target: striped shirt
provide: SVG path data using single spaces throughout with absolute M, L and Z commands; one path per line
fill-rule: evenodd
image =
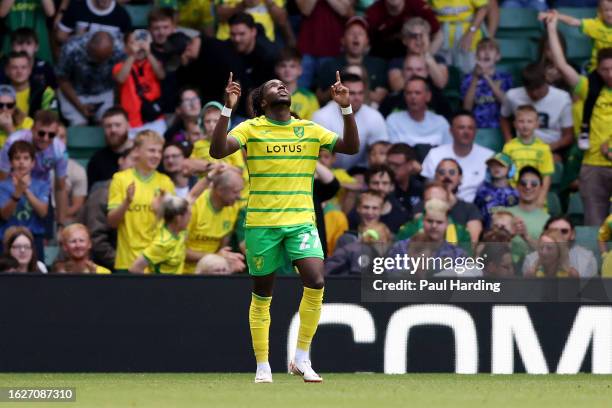
M 333 151 L 338 135 L 310 121 L 293 119 L 286 122 L 278 122 L 262 116 L 242 122 L 228 134 L 237 140 L 242 148 L 246 149 L 248 170 L 250 179 L 250 193 L 247 206 L 246 227 L 281 227 L 316 223 L 312 195 L 314 172 L 320 149 Z

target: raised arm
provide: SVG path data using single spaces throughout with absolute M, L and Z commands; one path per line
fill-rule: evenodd
M 559 70 L 568 84 L 573 88 L 579 83 L 579 75 L 574 68 L 569 65 L 564 55 L 558 35 L 557 30 L 558 14 L 554 12 L 548 14 L 548 16 L 545 20 L 547 28 L 549 41 L 549 45 L 551 52 L 553 61 L 555 65 Z
M 343 114 L 344 128 L 343 137 L 337 141 L 334 148 L 334 152 L 339 153 L 349 154 L 353 155 L 359 152 L 359 137 L 354 115 L 351 109 L 351 113 L 347 114 Z M 348 88 L 341 83 L 339 71 L 336 71 L 336 82 L 331 87 L 331 91 L 332 99 L 342 108 L 350 108 L 350 103 L 349 92 Z
M 230 117 L 223 114 L 223 112 L 213 132 L 210 149 L 210 156 L 216 159 L 221 159 L 239 150 L 240 146 L 238 142 L 233 138 L 227 138 L 227 130 Z M 225 108 L 232 109 L 236 106 L 241 93 L 241 89 L 239 84 L 233 81 L 233 74 L 231 71 L 225 91 Z

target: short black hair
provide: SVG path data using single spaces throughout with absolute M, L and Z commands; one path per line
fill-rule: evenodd
M 413 161 L 418 160 L 416 152 L 412 147 L 405 143 L 396 143 L 391 146 L 387 152 L 387 157 L 392 154 L 399 154 L 403 155 L 406 161 Z
M 608 59 L 612 59 L 612 48 L 608 47 L 609 48 L 603 48 L 598 51 L 597 56 L 597 63 L 599 64 L 603 62 L 604 60 Z
M 296 61 L 301 62 L 302 58 L 302 57 L 301 53 L 295 48 L 287 47 L 281 50 L 278 54 L 277 58 L 276 59 L 276 65 L 278 65 L 283 62 L 290 61 Z
M 559 215 L 551 216 L 547 221 L 544 226 L 543 230 L 547 230 L 551 224 L 557 221 L 562 220 L 566 222 L 570 225 L 572 231 L 575 230 L 575 225 L 573 221 L 572 221 L 570 217 L 564 214 Z
M 9 61 L 13 59 L 22 58 L 26 58 L 31 64 L 32 62 L 32 61 L 29 55 L 24 51 L 10 51 L 7 56 L 7 60 Z
M 19 153 L 28 153 L 32 160 L 35 161 L 35 150 L 34 146 L 30 143 L 26 141 L 22 140 L 18 140 L 11 145 L 8 151 L 9 160 L 13 160 L 15 156 Z
M 360 82 L 364 84 L 366 83 L 364 79 L 359 75 L 352 73 L 341 73 L 341 81 L 344 83 L 355 83 Z
M 241 24 L 245 24 L 247 26 L 252 29 L 257 27 L 254 19 L 253 16 L 247 13 L 243 12 L 238 12 L 228 19 L 229 26 Z
M 407 80 L 405 84 L 404 89 L 410 82 L 414 82 L 418 81 L 423 83 L 427 91 L 431 92 L 431 88 L 427 79 L 421 76 L 415 75 L 414 75 L 407 79 Z
M 546 84 L 546 76 L 544 68 L 542 64 L 536 63 L 531 63 L 526 66 L 522 71 L 522 80 L 524 88 L 528 90 L 538 89 L 539 88 Z
M 11 270 L 15 270 L 19 268 L 19 262 L 12 256 L 8 254 L 2 254 L 4 255 L 0 255 L 0 272 L 6 272 Z
M 519 172 L 519 181 L 526 174 L 532 174 L 536 175 L 540 182 L 540 185 L 543 181 L 543 178 L 539 170 L 536 168 L 532 166 L 524 166 Z
M 128 119 L 128 115 L 124 108 L 120 106 L 113 106 L 108 109 L 104 112 L 102 116 L 102 120 L 112 116 L 120 115 Z
M 463 109 L 459 109 L 452 114 L 450 122 L 452 124 L 455 120 L 456 119 L 463 116 L 467 116 L 471 118 L 475 123 L 476 121 L 474 114 L 471 111 Z
M 392 183 L 395 182 L 395 175 L 394 171 L 388 166 L 383 164 L 381 165 L 376 165 L 371 167 L 366 171 L 365 176 L 365 181 L 368 185 L 371 178 L 371 177 L 377 174 L 381 173 L 385 173 L 389 175 Z
M 10 44 L 12 45 L 22 43 L 28 41 L 33 41 L 37 44 L 39 44 L 37 33 L 31 28 L 27 27 L 21 27 L 11 32 L 10 37 Z

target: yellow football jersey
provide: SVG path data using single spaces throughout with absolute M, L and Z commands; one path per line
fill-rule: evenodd
M 599 229 L 598 234 L 598 240 L 603 242 L 607 242 L 611 240 L 612 238 L 612 214 L 610 214 L 606 219 Z
M 320 106 L 316 97 L 313 93 L 305 89 L 299 88 L 291 95 L 291 111 L 295 113 L 302 119 L 311 120 L 314 113 L 316 111 L 320 108 Z
M 98 274 L 111 274 L 111 271 L 108 269 L 100 265 L 96 265 L 96 268 L 95 273 Z
M 584 155 L 583 164 L 594 166 L 599 166 L 612 167 L 612 161 L 608 160 L 601 152 L 600 146 L 606 142 L 612 147 L 612 132 L 610 124 L 612 123 L 612 112 L 609 108 L 612 104 L 612 89 L 603 86 L 597 99 L 591 116 L 589 140 L 590 144 L 589 148 Z M 579 82 L 574 89 L 574 93 L 585 102 L 588 95 L 589 84 L 588 77 L 581 76 Z
M 554 164 L 551 150 L 549 146 L 540 139 L 536 137 L 531 144 L 526 144 L 517 136 L 503 146 L 503 153 L 507 154 L 513 161 L 516 167 L 515 177 L 513 181 L 514 186 L 518 181 L 518 174 L 523 167 L 528 166 L 534 167 L 540 172 L 542 176 L 551 176 L 554 172 Z
M 310 121 L 292 118 L 286 122 L 278 122 L 262 116 L 245 121 L 230 131 L 230 137 L 234 137 L 247 153 L 247 164 L 250 181 L 250 190 L 247 206 L 246 227 L 272 227 L 291 226 L 303 224 L 315 224 L 315 216 L 312 195 L 313 181 L 316 163 L 321 148 L 332 151 L 338 139 L 338 135 Z
M 187 232 L 183 231 L 178 234 L 172 233 L 165 224 L 158 232 L 154 240 L 142 253 L 149 265 L 146 272 L 160 274 L 183 274 L 186 252 L 186 248 L 185 241 Z
M 489 0 L 428 0 L 440 23 L 441 23 L 445 39 L 451 47 L 457 42 L 470 27 L 477 9 L 487 6 Z M 471 50 L 474 51 L 477 44 L 483 36 L 481 30 L 478 30 L 474 33 Z
M 254 22 L 262 25 L 266 36 L 270 41 L 274 42 L 275 40 L 274 22 L 263 0 L 261 0 L 256 6 L 243 10 L 247 13 L 253 16 Z M 228 23 L 219 23 L 217 31 L 217 38 L 220 40 L 225 40 L 229 39 L 229 27 Z M 242 0 L 215 0 L 215 5 L 225 5 L 234 7 L 242 3 Z M 281 8 L 285 8 L 285 0 L 273 0 L 274 4 Z
M 163 190 L 174 195 L 175 191 L 174 185 L 168 176 L 155 172 L 145 179 L 134 168 L 114 173 L 109 189 L 108 209 L 111 210 L 118 207 L 125 199 L 128 187 L 133 181 L 135 185 L 135 191 L 133 200 L 130 206 L 118 228 L 117 249 L 115 264 L 115 269 L 128 269 L 136 259 L 154 238 L 159 227 L 160 223 L 152 209 L 152 200 Z
M 599 50 L 612 47 L 612 27 L 606 25 L 601 18 L 582 19 L 580 29 L 584 34 L 593 39 L 593 43 L 592 54 L 589 66 L 589 70 L 594 70 L 597 66 L 597 54 Z
M 218 211 L 214 209 L 210 200 L 211 189 L 208 189 L 196 200 L 192 207 L 192 214 L 188 230 L 186 247 L 192 250 L 205 253 L 215 253 L 220 249 L 221 243 L 223 238 L 232 233 L 237 220 L 241 206 L 238 201 L 234 205 L 224 207 Z M 195 272 L 196 263 L 186 262 L 184 272 L 191 273 Z

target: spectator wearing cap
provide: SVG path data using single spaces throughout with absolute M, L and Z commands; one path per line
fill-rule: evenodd
M 202 106 L 199 91 L 195 88 L 187 87 L 179 90 L 179 102 L 175 108 L 175 115 L 167 130 L 165 131 L 164 136 L 167 142 L 182 142 L 187 140 L 186 131 L 187 127 L 187 123 L 194 122 L 199 123 Z
M 50 87 L 32 77 L 33 67 L 33 60 L 25 51 L 18 52 L 9 52 L 5 66 L 6 83 L 11 85 L 15 89 L 18 108 L 29 116 L 33 116 L 37 111 L 42 109 L 49 110 L 57 110 L 57 104 L 55 91 Z
M 408 80 L 413 77 L 420 77 L 424 78 L 428 84 L 431 94 L 431 99 L 428 104 L 428 108 L 437 114 L 442 116 L 450 120 L 452 113 L 451 107 L 443 91 L 443 88 L 437 86 L 430 75 L 428 65 L 426 59 L 422 55 L 410 54 L 403 59 L 402 72 L 402 78 L 400 82 L 390 74 L 389 79 L 389 83 L 392 92 L 384 99 L 379 109 L 382 114 L 387 118 L 393 112 L 407 109 L 404 91 L 405 85 Z
M 162 65 L 151 52 L 151 37 L 147 30 L 137 30 L 125 35 L 125 49 L 127 56 L 125 60 L 116 64 L 113 68 L 113 76 L 119 87 L 119 96 L 120 104 L 128 114 L 130 126 L 129 138 L 133 139 L 137 133 L 143 130 L 152 130 L 163 135 L 167 128 L 160 104 L 161 89 L 160 82 L 166 76 Z
M 303 67 L 303 72 L 299 80 L 299 86 L 307 89 L 312 88 L 315 83 L 316 71 L 327 61 L 341 53 L 341 39 L 343 35 L 345 21 L 355 14 L 354 2 L 350 1 L 306 0 L 299 0 L 296 4 L 302 16 L 302 20 L 298 37 L 297 46 L 303 57 L 302 63 Z
M 403 65 L 407 56 L 412 55 L 422 57 L 427 75 L 416 74 L 417 75 L 430 78 L 435 87 L 441 89 L 445 88 L 449 79 L 448 69 L 443 58 L 432 54 L 432 42 L 440 41 L 442 34 L 440 30 L 433 39 L 431 33 L 431 27 L 428 21 L 420 17 L 412 17 L 406 21 L 402 27 L 401 34 L 402 41 L 406 48 L 407 52 L 405 56 L 392 59 L 389 63 L 388 78 L 389 86 L 392 91 L 399 91 L 403 89 L 406 80 L 415 73 L 407 77 L 403 76 Z
M 2 146 L 9 135 L 18 130 L 27 129 L 31 129 L 33 124 L 33 120 L 20 110 L 16 105 L 16 93 L 13 87 L 8 85 L 0 85 L 0 146 Z
M 430 24 L 431 32 L 434 36 L 438 33 L 440 26 L 437 19 L 430 6 L 424 0 L 380 0 L 371 5 L 366 11 L 365 15 L 370 27 L 370 37 L 372 45 L 372 55 L 387 59 L 405 56 L 405 48 L 401 38 L 401 31 L 405 22 L 412 17 L 420 16 Z
M 495 154 L 489 149 L 478 145 L 474 143 L 476 132 L 476 126 L 474 117 L 470 112 L 464 111 L 457 112 L 451 122 L 451 131 L 453 142 L 448 144 L 444 144 L 434 148 L 429 151 L 423 162 L 421 175 L 430 180 L 435 179 L 435 172 L 438 165 L 443 159 L 450 158 L 454 159 L 459 164 L 463 171 L 463 178 L 457 194 L 459 198 L 467 202 L 472 203 L 475 197 L 476 191 L 485 178 L 486 174 L 486 160 Z
M 107 32 L 118 38 L 122 35 L 130 31 L 132 27 L 129 15 L 123 6 L 114 0 L 90 0 L 88 1 L 70 1 L 67 9 L 58 11 L 58 15 L 60 19 L 56 29 L 56 38 L 60 43 L 64 43 L 73 35 L 79 36 L 85 33 L 93 33 L 101 31 Z
M 129 125 L 127 113 L 120 107 L 114 107 L 107 110 L 103 115 L 102 122 L 106 146 L 95 152 L 88 162 L 87 171 L 87 178 L 89 182 L 89 191 L 93 191 L 97 183 L 106 181 L 111 179 L 114 174 L 119 170 L 118 163 L 119 158 L 122 154 L 131 144 L 128 137 Z
M 497 153 L 486 161 L 487 167 L 487 174 L 485 180 L 480 186 L 477 191 L 474 203 L 479 209 L 482 215 L 485 228 L 491 228 L 491 210 L 496 207 L 507 207 L 516 205 L 518 202 L 518 192 L 510 185 L 510 181 L 514 176 L 516 168 L 511 158 L 507 155 L 503 153 Z
M 571 97 L 567 92 L 550 85 L 546 81 L 546 74 L 541 64 L 533 63 L 523 68 L 522 79 L 523 86 L 511 89 L 506 94 L 506 103 L 502 105 L 501 112 L 500 126 L 506 142 L 510 141 L 513 136 L 512 132 L 511 117 L 516 115 L 518 108 L 524 105 L 530 105 L 534 107 L 538 116 L 538 126 L 534 135 L 550 146 L 551 151 L 555 154 L 559 154 L 574 142 L 572 107 Z
M 386 76 L 387 64 L 383 59 L 368 55 L 370 45 L 368 32 L 369 26 L 365 18 L 358 16 L 353 16 L 346 23 L 343 37 L 341 41 L 344 53 L 328 61 L 321 66 L 317 74 L 317 86 L 319 95 L 326 101 L 330 99 L 329 92 L 330 87 L 335 81 L 335 75 L 336 71 L 340 71 L 348 65 L 356 64 L 365 66 L 368 75 L 369 93 L 370 101 L 379 105 L 387 94 L 386 83 Z
M 419 145 L 437 146 L 443 144 L 449 143 L 453 140 L 450 134 L 449 123 L 444 117 L 432 112 L 428 111 L 428 104 L 431 100 L 431 91 L 425 78 L 419 77 L 412 77 L 406 81 L 405 85 L 404 94 L 407 110 L 391 113 L 386 120 L 387 129 L 391 143 L 405 143 L 413 147 Z
M 104 112 L 113 106 L 115 85 L 112 72 L 114 65 L 123 60 L 125 56 L 122 43 L 106 32 L 103 31 L 72 38 L 63 46 L 56 70 L 60 92 L 58 94 L 62 115 L 72 125 L 85 125 L 89 123 L 98 123 L 101 119 Z
M 336 160 L 335 166 L 348 170 L 353 167 L 358 166 L 366 167 L 367 163 L 367 147 L 377 141 L 388 139 L 386 127 L 383 116 L 376 110 L 365 103 L 368 97 L 368 90 L 364 79 L 354 74 L 342 75 L 342 82 L 349 89 L 350 97 L 350 102 L 354 113 L 360 140 L 360 151 L 355 155 L 338 154 Z M 319 110 L 313 114 L 313 121 L 338 134 L 342 134 L 344 126 L 344 122 L 341 114 L 340 107 L 336 102 L 332 100 Z
M 67 202 L 67 193 L 66 184 L 68 163 L 65 144 L 57 137 L 59 130 L 59 120 L 56 114 L 50 111 L 38 111 L 34 118 L 34 123 L 31 130 L 24 129 L 13 133 L 7 140 L 0 152 L 0 179 L 5 179 L 9 176 L 11 169 L 11 163 L 8 153 L 13 143 L 23 141 L 33 144 L 35 155 L 35 162 L 31 174 L 31 178 L 41 180 L 50 185 L 52 170 L 55 180 L 55 201 L 57 205 L 57 224 L 63 227 L 66 216 Z

